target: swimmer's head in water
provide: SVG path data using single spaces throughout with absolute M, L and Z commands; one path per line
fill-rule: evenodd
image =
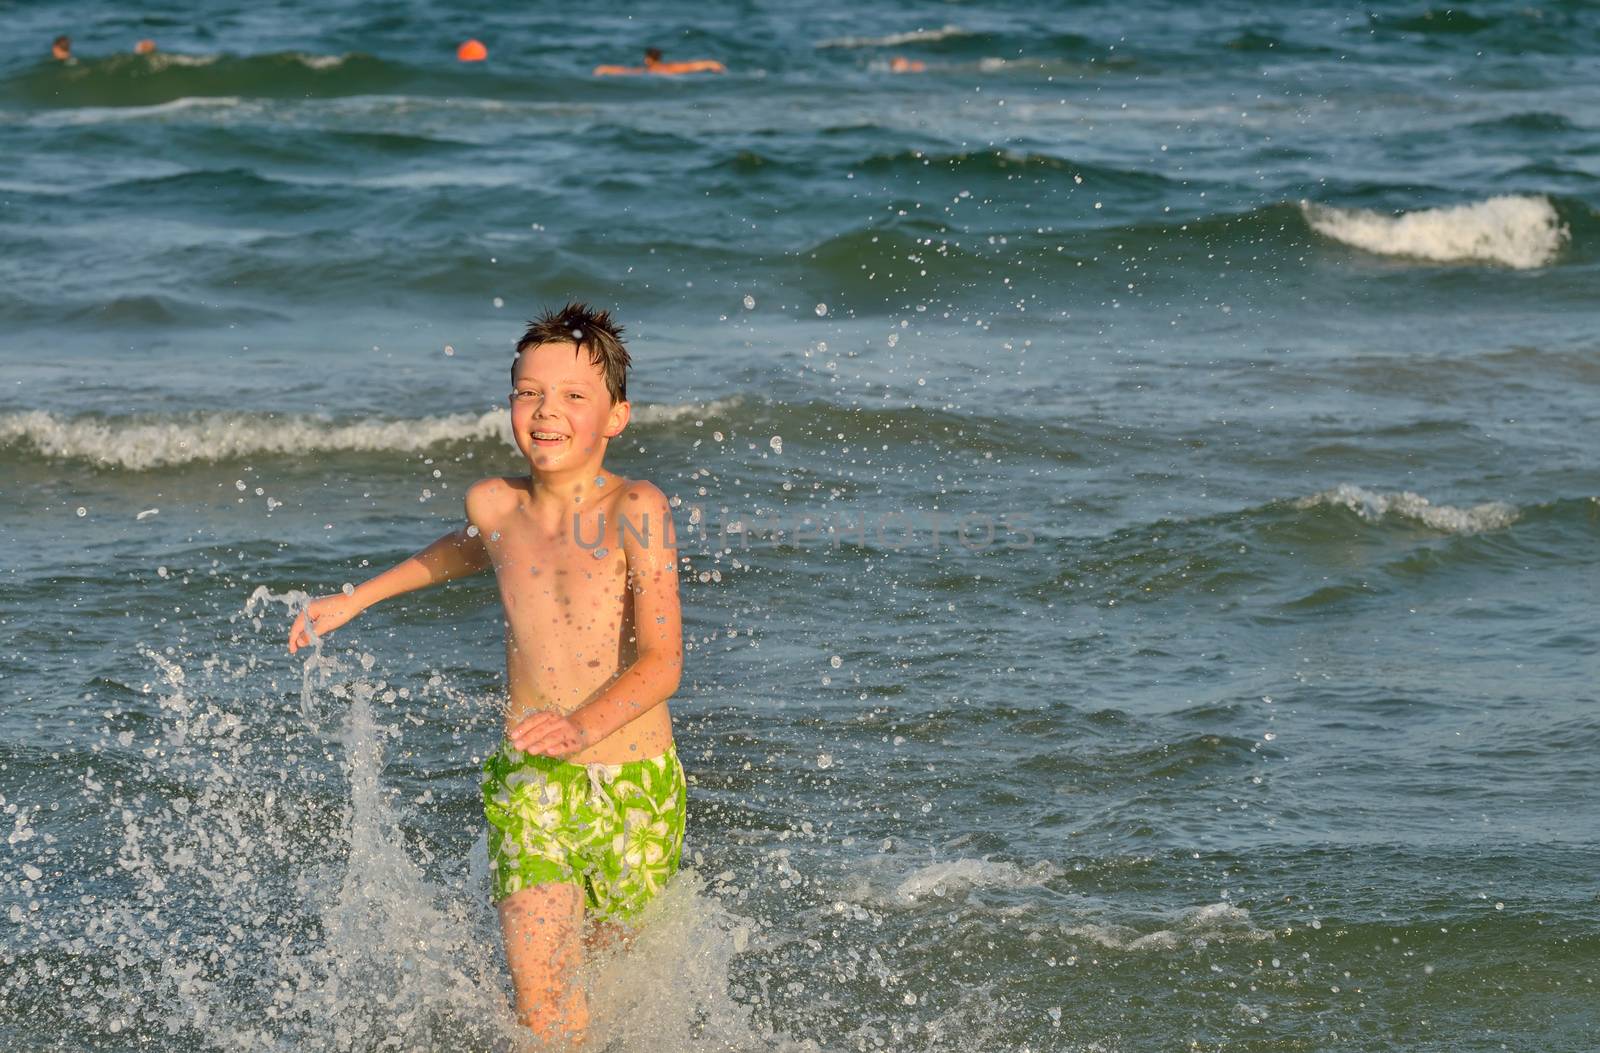
M 659 48 L 647 48 L 644 54 L 645 62 L 647 66 L 658 64 L 663 60 L 663 53 Z
M 516 346 L 517 355 L 547 343 L 572 343 L 576 350 L 587 350 L 591 364 L 601 367 L 608 393 L 613 404 L 626 401 L 626 374 L 632 362 L 622 340 L 623 327 L 613 321 L 608 311 L 594 310 L 581 302 L 570 302 L 557 311 L 547 310 L 529 324 L 528 328 Z M 516 361 L 512 365 L 512 381 L 516 381 Z
M 59 35 L 52 43 L 52 57 L 58 60 L 64 60 L 71 57 L 71 41 L 69 36 L 65 35 Z
M 157 49 L 155 42 L 150 39 L 141 39 L 135 44 L 134 51 L 136 54 L 145 55 L 154 53 Z

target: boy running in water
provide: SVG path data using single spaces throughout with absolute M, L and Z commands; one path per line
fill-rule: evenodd
M 465 524 L 355 590 L 313 600 L 290 629 L 291 654 L 387 598 L 493 567 L 503 607 L 508 688 L 505 739 L 484 764 L 482 785 L 492 880 L 520 1020 L 543 1038 L 581 1042 L 588 1018 L 585 994 L 574 979 L 585 949 L 614 939 L 678 868 L 684 833 L 686 782 L 675 752 L 667 701 L 679 684 L 683 656 L 675 545 L 667 499 L 653 483 L 620 477 L 602 467 L 606 449 L 630 420 L 625 385 L 630 358 L 608 313 L 572 303 L 533 322 L 517 346 L 509 405 L 514 441 L 528 463 L 528 475 L 481 480 L 467 490 Z

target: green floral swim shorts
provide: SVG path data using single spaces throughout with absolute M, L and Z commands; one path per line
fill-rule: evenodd
M 484 763 L 482 786 L 485 813 L 489 826 L 488 845 L 493 901 L 497 902 L 524 888 L 547 883 L 572 883 L 583 888 L 588 907 L 600 920 L 631 920 L 678 869 L 685 830 L 687 783 L 674 746 L 655 758 L 618 764 L 579 764 L 521 752 L 505 741 Z

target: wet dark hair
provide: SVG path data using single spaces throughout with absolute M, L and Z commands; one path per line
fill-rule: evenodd
M 59 47 L 70 50 L 71 40 L 69 36 L 65 35 L 61 35 L 52 40 L 52 47 Z
M 601 367 L 612 403 L 626 402 L 626 374 L 631 365 L 631 359 L 622 340 L 623 327 L 613 321 L 608 311 L 593 309 L 581 302 L 569 302 L 558 310 L 546 310 L 528 324 L 528 328 L 516 346 L 516 355 L 545 343 L 572 343 L 577 350 L 587 347 L 590 362 Z M 514 360 L 512 368 L 512 379 L 515 384 L 516 364 Z
M 662 60 L 663 54 L 661 50 L 657 48 L 652 47 L 646 49 L 644 54 L 647 61 L 658 62 Z

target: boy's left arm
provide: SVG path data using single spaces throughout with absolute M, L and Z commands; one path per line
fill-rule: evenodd
M 634 607 L 635 661 L 581 707 L 565 715 L 545 711 L 532 715 L 510 732 L 511 745 L 525 752 L 564 758 L 600 741 L 672 696 L 680 682 L 683 658 L 682 627 L 678 589 L 676 537 L 671 528 L 670 509 L 665 495 L 652 483 L 636 482 L 621 497 L 621 515 L 634 530 L 620 529 Z

